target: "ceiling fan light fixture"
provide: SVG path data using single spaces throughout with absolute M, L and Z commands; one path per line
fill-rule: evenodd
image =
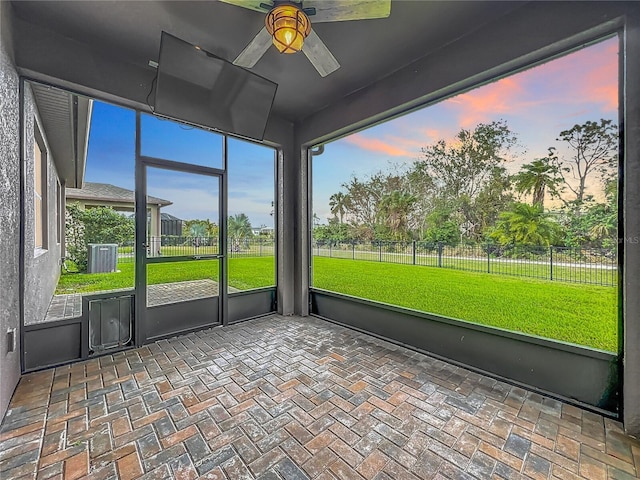
M 273 8 L 267 15 L 265 19 L 265 23 L 267 30 L 272 36 L 274 46 L 282 53 L 294 53 L 298 52 L 302 49 L 304 41 L 311 31 L 311 24 L 308 17 L 301 9 L 294 5 L 284 4 Z

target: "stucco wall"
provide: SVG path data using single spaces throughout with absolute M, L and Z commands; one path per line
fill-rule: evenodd
M 60 271 L 60 243 L 57 242 L 56 189 L 58 178 L 47 139 L 39 118 L 32 91 L 27 83 L 25 85 L 24 112 L 25 185 L 24 234 L 25 264 L 24 302 L 24 315 L 25 325 L 42 322 L 59 279 Z M 42 135 L 46 152 L 47 168 L 47 219 L 48 229 L 45 249 L 35 248 L 34 177 L 34 160 L 35 124 L 39 125 L 39 130 Z
M 0 190 L 2 197 L 0 204 L 0 220 L 2 224 L 0 231 L 0 313 L 0 418 L 4 417 L 7 406 L 20 376 L 19 347 L 19 252 L 20 244 L 19 189 L 19 89 L 18 76 L 12 60 L 8 20 L 8 2 L 0 2 L 0 181 Z M 7 333 L 8 329 L 16 329 L 16 351 L 8 352 Z

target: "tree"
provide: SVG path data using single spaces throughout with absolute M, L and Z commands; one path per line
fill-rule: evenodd
M 194 246 L 208 245 L 213 245 L 217 239 L 219 234 L 219 229 L 217 224 L 206 219 L 204 220 L 197 219 L 185 221 L 184 226 L 187 236 L 192 238 L 187 239 L 187 242 L 191 242 Z
M 527 204 L 519 202 L 515 202 L 508 211 L 501 213 L 495 229 L 490 236 L 503 245 L 513 245 L 518 244 L 522 245 L 547 246 L 551 245 L 558 237 L 560 233 L 560 228 L 558 224 L 550 218 L 549 214 L 546 213 L 541 206 L 535 205 L 531 206 Z
M 452 141 L 441 140 L 430 146 L 422 149 L 423 156 L 422 161 L 416 162 L 413 169 L 408 176 L 412 183 L 419 179 L 429 179 L 421 182 L 423 186 L 431 185 L 431 198 L 426 202 L 421 202 L 421 206 L 426 207 L 422 212 L 424 222 L 433 208 L 447 208 L 450 212 L 449 219 L 459 225 L 465 225 L 464 234 L 469 240 L 477 241 L 481 240 L 488 225 L 493 225 L 499 212 L 505 209 L 511 200 L 510 187 L 510 179 L 503 167 L 511 156 L 511 151 L 517 142 L 517 138 L 504 121 L 496 121 L 486 124 L 480 123 L 473 130 L 461 129 Z M 423 224 L 428 230 L 431 226 Z
M 408 230 L 408 216 L 413 206 L 416 201 L 416 197 L 408 193 L 396 190 L 386 195 L 381 199 L 378 210 L 379 212 L 381 223 L 389 229 L 391 236 L 393 240 L 406 240 L 411 236 Z
M 135 235 L 135 228 L 134 219 L 125 216 L 108 207 L 95 207 L 83 209 L 76 203 L 71 203 L 66 205 L 65 227 L 66 257 L 75 263 L 78 271 L 85 272 L 87 268 L 87 249 L 89 243 L 115 243 L 119 245 L 133 242 Z
M 481 123 L 477 125 L 473 131 L 465 129 L 460 130 L 449 144 L 443 139 L 428 147 L 422 149 L 423 156 L 422 161 L 416 163 L 416 169 L 421 173 L 433 179 L 435 185 L 444 194 L 453 198 L 458 198 L 464 195 L 474 199 L 490 178 L 492 173 L 496 167 L 501 167 L 507 160 L 507 156 L 512 147 L 516 145 L 517 138 L 504 121 L 495 121 L 488 124 Z
M 413 165 L 409 166 L 405 166 L 406 171 L 399 173 L 403 180 L 402 189 L 416 198 L 408 217 L 408 223 L 416 238 L 423 238 L 427 229 L 429 228 L 428 217 L 431 212 L 438 207 L 438 192 L 436 187 L 432 178 L 419 172 Z
M 250 221 L 247 215 L 243 213 L 240 213 L 235 215 L 229 216 L 228 221 L 228 237 L 235 240 L 237 239 L 251 237 L 252 235 L 252 229 Z
M 349 196 L 344 194 L 343 192 L 338 192 L 330 196 L 329 202 L 329 206 L 333 215 L 338 217 L 340 223 L 343 223 L 343 218 L 345 214 L 347 208 L 349 204 Z
M 196 219 L 192 220 L 185 221 L 184 226 L 189 236 L 196 237 L 218 237 L 218 227 L 216 223 L 211 222 L 207 219 L 203 220 Z
M 557 140 L 566 142 L 572 151 L 572 156 L 566 163 L 560 161 L 555 157 L 556 164 L 567 188 L 575 195 L 574 204 L 574 209 L 579 209 L 585 199 L 585 192 L 587 185 L 587 179 L 594 173 L 600 173 L 602 183 L 606 184 L 616 172 L 617 160 L 618 127 L 609 120 L 602 119 L 598 122 L 588 121 L 580 125 L 576 124 L 569 130 L 561 131 Z
M 430 243 L 444 243 L 448 245 L 456 245 L 459 243 L 461 234 L 460 225 L 451 218 L 452 211 L 445 207 L 435 208 L 428 216 L 427 221 L 428 227 L 423 235 L 422 239 Z
M 539 158 L 528 164 L 524 164 L 519 171 L 514 177 L 515 190 L 519 193 L 532 194 L 532 205 L 542 207 L 544 206 L 545 196 L 547 191 L 553 196 L 558 195 L 558 188 L 562 180 L 558 166 L 553 164 L 553 155 L 545 158 Z
M 313 239 L 320 244 L 344 242 L 349 241 L 349 231 L 348 233 L 349 226 L 343 223 L 339 223 L 337 219 L 330 219 L 328 225 L 319 225 L 314 228 L 313 233 Z
M 403 181 L 400 176 L 380 171 L 367 178 L 361 180 L 355 176 L 351 178 L 350 182 L 341 186 L 346 190 L 346 196 L 348 200 L 345 204 L 345 213 L 353 224 L 364 226 L 372 232 L 375 232 L 379 227 L 378 223 L 381 217 L 379 211 L 380 203 L 384 196 L 390 194 L 394 191 L 403 189 Z
M 494 226 L 500 213 L 507 209 L 514 199 L 511 190 L 511 179 L 504 167 L 495 167 L 488 180 L 482 189 L 475 198 L 462 197 L 458 202 L 459 210 L 462 214 L 462 225 L 465 226 L 463 236 L 468 240 L 475 242 L 484 240 L 487 232 L 490 228 Z
M 206 224 L 200 221 L 188 221 L 186 226 L 189 236 L 194 237 L 206 237 Z
M 565 242 L 568 246 L 577 247 L 603 248 L 614 249 L 617 244 L 618 207 L 617 202 L 617 184 L 616 180 L 610 180 L 605 187 L 606 203 L 598 203 L 590 198 L 585 199 L 580 215 L 576 215 L 574 211 L 568 209 L 564 211 L 563 225 L 566 233 Z

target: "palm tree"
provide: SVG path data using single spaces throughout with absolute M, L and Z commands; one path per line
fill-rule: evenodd
M 250 221 L 247 215 L 243 213 L 234 215 L 230 216 L 229 215 L 227 228 L 228 232 L 228 237 L 232 239 L 236 239 L 248 237 L 252 236 L 252 229 Z
M 382 218 L 383 223 L 390 229 L 393 236 L 396 240 L 400 240 L 406 237 L 408 222 L 408 217 L 414 204 L 418 199 L 409 193 L 398 191 L 396 190 L 382 198 L 379 204 L 379 214 Z
M 332 195 L 329 200 L 329 204 L 331 213 L 335 216 L 339 218 L 339 223 L 343 224 L 343 218 L 346 211 L 348 207 L 350 199 L 348 195 L 341 192 L 339 192 Z
M 549 246 L 558 236 L 561 227 L 538 205 L 531 206 L 524 203 L 516 202 L 511 206 L 510 210 L 500 213 L 495 231 L 490 236 L 495 239 L 503 245 L 512 244 L 544 246 Z
M 545 193 L 547 190 L 553 195 L 558 193 L 558 187 L 562 180 L 560 176 L 559 168 L 555 165 L 551 164 L 548 158 L 535 159 L 532 163 L 523 165 L 520 171 L 514 177 L 516 190 L 520 193 L 532 194 L 532 205 L 543 207 L 545 198 Z
M 194 221 L 188 225 L 188 232 L 190 237 L 205 237 L 207 234 L 207 226 L 204 222 L 200 221 Z

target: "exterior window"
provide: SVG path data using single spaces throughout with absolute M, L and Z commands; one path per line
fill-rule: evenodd
M 62 221 L 62 193 L 60 183 L 56 181 L 56 240 L 57 244 L 61 244 L 61 234 L 63 226 Z
M 47 181 L 47 161 L 46 152 L 41 143 L 41 137 L 36 126 L 35 132 L 34 153 L 34 207 L 35 229 L 35 248 L 47 249 L 47 224 L 46 203 Z

